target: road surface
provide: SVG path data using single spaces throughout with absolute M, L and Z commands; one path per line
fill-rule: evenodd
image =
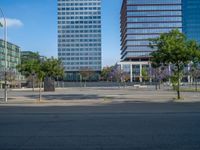
M 118 104 L 110 104 L 98 106 L 78 106 L 74 107 L 70 106 L 61 106 L 57 107 L 51 106 L 29 106 L 25 107 L 13 106 L 0 106 L 0 150 L 45 150 L 49 149 L 56 150 L 200 150 L 200 103 L 120 103 Z

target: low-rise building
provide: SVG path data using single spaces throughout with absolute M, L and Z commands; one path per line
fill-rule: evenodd
M 8 57 L 7 58 L 7 79 L 9 84 L 12 85 L 17 85 L 18 83 L 19 78 L 20 80 L 20 75 L 17 71 L 16 67 L 19 63 L 20 65 L 20 47 L 12 43 L 8 42 L 7 43 L 7 56 L 6 56 L 5 52 L 5 44 L 6 44 L 4 40 L 0 39 L 0 88 L 2 88 L 4 84 L 5 74 L 5 57 Z

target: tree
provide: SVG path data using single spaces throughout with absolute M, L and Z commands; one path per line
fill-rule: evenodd
M 89 68 L 82 68 L 79 73 L 80 73 L 80 81 L 84 80 L 85 84 L 84 85 L 86 88 L 86 81 L 89 81 L 91 77 L 94 73 L 94 71 L 93 71 Z
M 32 86 L 34 92 L 35 83 L 35 80 L 34 79 L 36 75 L 36 71 L 38 68 L 39 63 L 40 65 L 40 58 L 39 53 L 32 52 L 30 53 L 26 54 L 28 55 L 21 56 L 21 62 L 17 67 L 18 71 L 27 78 L 30 78 L 32 81 Z
M 152 64 L 150 68 L 150 73 L 153 79 L 154 79 L 155 85 L 155 89 L 158 90 L 158 86 L 160 90 L 160 86 L 162 81 L 165 81 L 169 79 L 170 75 L 169 67 L 167 66 L 162 66 L 161 64 L 159 65 L 152 62 Z
M 109 70 L 110 72 L 108 74 L 108 79 L 112 81 L 117 82 L 118 82 L 120 87 L 121 83 L 124 83 L 124 86 L 126 86 L 126 82 L 129 81 L 130 81 L 130 73 L 123 71 L 121 67 L 119 66 L 121 65 L 115 64 L 115 65 L 110 67 Z
M 126 83 L 126 82 L 130 81 L 130 73 L 126 72 L 122 72 L 122 81 Z
M 37 68 L 40 62 L 37 60 L 30 60 L 25 62 L 24 63 L 17 66 L 19 72 L 27 78 L 31 78 L 32 82 L 32 87 L 34 92 L 35 83 L 34 76 L 35 78 Z
M 157 53 L 154 53 L 154 57 L 151 58 L 151 63 L 152 61 L 151 66 L 151 72 L 155 77 L 155 81 L 156 85 L 155 83 L 155 89 L 158 90 L 158 78 L 160 71 L 159 70 L 162 65 L 161 60 L 159 57 L 161 56 Z M 151 45 L 153 43 L 150 43 L 150 47 L 153 49 L 154 47 L 154 45 Z M 154 42 L 154 39 L 153 40 Z
M 41 57 L 34 57 L 27 60 L 22 61 L 22 63 L 17 67 L 19 71 L 20 72 L 27 77 L 34 74 L 37 79 L 39 83 L 39 102 L 41 99 L 41 85 L 44 80 L 45 77 L 49 77 L 54 78 L 58 76 L 61 77 L 64 75 L 64 68 L 62 66 L 61 61 L 54 58 L 53 57 L 48 59 L 43 59 L 45 60 L 37 59 Z M 39 56 L 39 54 L 37 53 L 38 55 L 33 55 L 35 56 Z
M 56 79 L 58 77 L 63 77 L 64 75 L 64 67 L 62 66 L 62 62 L 59 60 L 54 58 L 54 57 L 50 57 L 52 58 L 49 58 L 44 61 L 43 60 L 42 67 L 41 69 L 45 72 L 45 76 L 48 77 Z
M 41 84 L 44 78 L 45 74 L 45 73 L 42 69 L 42 62 L 39 60 L 35 59 L 31 59 L 29 60 L 23 61 L 23 63 L 22 63 L 17 67 L 19 71 L 20 72 L 27 77 L 34 74 L 35 78 L 36 76 L 39 83 L 39 101 L 41 101 Z M 33 83 L 33 87 L 34 89 L 34 85 Z
M 41 89 L 42 85 L 41 85 L 44 79 L 45 75 L 44 69 L 43 71 L 42 68 L 42 64 L 40 63 L 41 64 L 37 64 L 36 68 L 37 67 L 35 74 L 36 73 L 39 84 L 39 102 L 40 102 L 42 98 Z
M 41 65 L 43 71 L 45 72 L 44 89 L 44 91 L 55 91 L 55 88 L 54 83 L 55 79 L 56 79 L 60 78 L 64 76 L 64 67 L 62 66 L 62 62 L 59 60 L 52 57 L 50 58 L 45 59 L 45 61 L 43 61 L 42 66 Z
M 142 77 L 144 81 L 145 84 L 145 81 L 149 80 L 148 79 L 148 73 L 147 68 L 142 68 Z
M 194 57 L 198 57 L 194 54 L 198 54 L 199 57 L 198 51 L 192 48 L 191 47 L 191 43 L 190 45 L 188 40 L 187 42 L 186 36 L 177 29 L 175 30 L 173 30 L 168 33 L 164 33 L 159 36 L 161 37 L 155 38 L 150 40 L 150 47 L 157 50 L 151 53 L 153 63 L 154 61 L 156 62 L 158 61 L 164 65 L 168 65 L 172 64 L 173 66 L 173 70 L 174 74 L 173 75 L 173 81 L 177 83 L 176 88 L 177 94 L 177 98 L 180 99 L 180 85 L 181 77 L 184 67 L 192 61 L 194 60 Z
M 117 65 L 113 66 L 109 76 L 110 76 L 111 79 L 112 77 L 112 81 L 120 82 L 124 79 L 122 79 L 123 73 L 119 65 L 115 64 Z
M 113 68 L 113 66 L 109 67 L 104 67 L 102 71 L 101 72 L 101 79 L 105 81 L 108 81 L 110 76 L 110 74 Z

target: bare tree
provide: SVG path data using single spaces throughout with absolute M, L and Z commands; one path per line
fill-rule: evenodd
M 79 71 L 80 75 L 80 79 L 82 83 L 82 79 L 84 82 L 84 87 L 86 87 L 86 82 L 89 81 L 90 81 L 90 79 L 94 73 L 94 71 L 93 71 L 89 68 L 84 68 L 80 69 L 80 73 Z

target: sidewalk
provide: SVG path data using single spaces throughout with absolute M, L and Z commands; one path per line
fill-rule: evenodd
M 200 92 L 181 92 L 181 96 L 185 98 L 182 100 L 176 100 L 176 92 L 167 90 L 156 91 L 152 89 L 135 89 L 131 88 L 123 89 L 121 88 L 117 89 L 109 88 L 111 89 L 99 88 L 68 88 L 64 89 L 57 89 L 56 92 L 42 92 L 42 101 L 38 103 L 38 92 L 33 92 L 29 89 L 21 90 L 17 90 L 9 92 L 8 96 L 9 98 L 7 103 L 3 103 L 3 95 L 0 95 L 0 106 L 17 105 L 21 106 L 22 105 L 34 105 L 41 106 L 39 105 L 66 106 L 83 106 L 102 105 L 120 103 L 167 103 L 172 102 L 185 103 L 189 103 L 200 102 Z

